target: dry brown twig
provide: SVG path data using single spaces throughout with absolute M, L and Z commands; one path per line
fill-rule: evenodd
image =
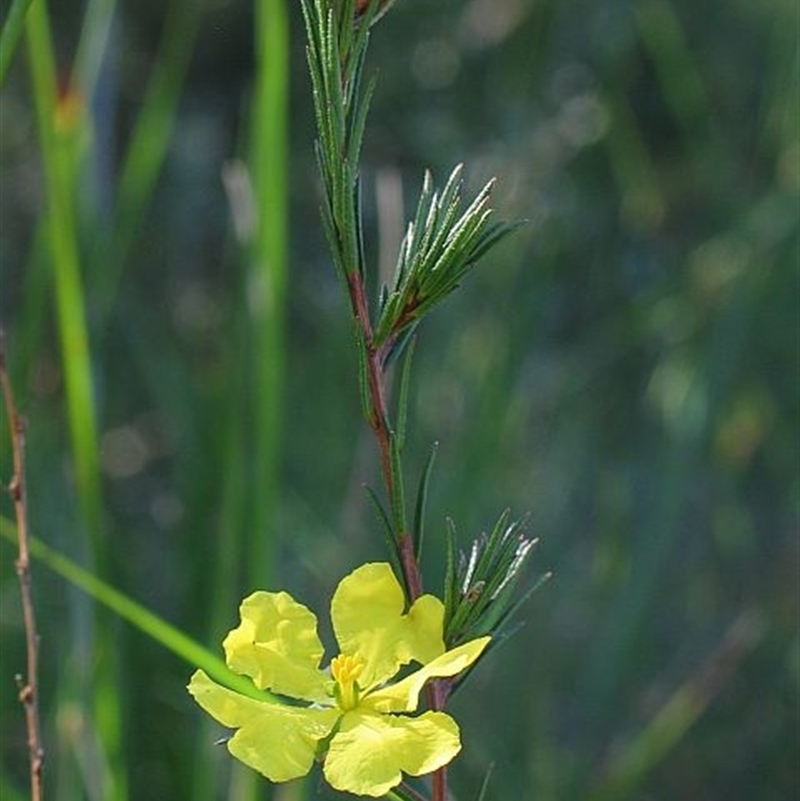
M 39 637 L 37 630 L 31 580 L 25 475 L 25 419 L 18 414 L 7 369 L 4 336 L 0 330 L 0 382 L 10 429 L 13 458 L 13 474 L 8 487 L 14 506 L 17 525 L 19 553 L 15 565 L 20 585 L 26 641 L 27 659 L 27 675 L 24 680 L 18 675 L 19 699 L 25 711 L 30 763 L 31 801 L 43 801 L 42 774 L 44 755 L 40 731 L 37 678 Z

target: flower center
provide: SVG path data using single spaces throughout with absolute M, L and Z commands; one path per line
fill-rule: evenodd
M 357 655 L 340 655 L 332 659 L 330 667 L 332 676 L 336 683 L 334 694 L 341 709 L 345 711 L 355 708 L 358 702 L 359 688 L 356 680 L 363 670 L 365 661 Z

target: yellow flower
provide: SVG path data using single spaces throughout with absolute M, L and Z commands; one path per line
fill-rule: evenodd
M 476 660 L 491 638 L 481 637 L 446 652 L 443 641 L 443 605 L 437 598 L 424 594 L 405 612 L 404 594 L 388 563 L 368 563 L 342 579 L 331 602 L 331 617 L 340 652 L 325 670 L 319 667 L 325 651 L 318 636 L 316 616 L 286 593 L 255 592 L 240 604 L 241 622 L 223 641 L 227 664 L 233 671 L 250 677 L 257 688 L 295 700 L 288 704 L 258 700 L 239 694 L 212 681 L 201 669 L 193 675 L 187 688 L 199 705 L 225 726 L 237 729 L 228 742 L 229 753 L 276 783 L 308 774 L 316 756 L 322 758 L 324 775 L 333 788 L 359 795 L 382 796 L 401 781 L 403 772 L 422 776 L 450 762 L 461 748 L 457 723 L 442 711 L 427 711 L 414 717 L 422 689 L 429 679 L 455 676 Z M 423 666 L 394 683 L 388 683 L 405 664 L 417 662 Z

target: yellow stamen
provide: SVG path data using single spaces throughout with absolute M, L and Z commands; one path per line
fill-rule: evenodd
M 363 670 L 364 666 L 364 661 L 361 657 L 353 655 L 339 655 L 331 660 L 331 674 L 337 685 L 335 693 L 339 706 L 344 710 L 352 709 L 358 704 L 358 686 L 356 680 Z

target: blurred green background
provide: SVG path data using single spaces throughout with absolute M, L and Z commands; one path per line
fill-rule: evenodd
M 440 443 L 429 508 L 426 586 L 435 591 L 440 576 L 446 515 L 453 516 L 465 546 L 509 505 L 541 540 L 531 576 L 553 569 L 555 577 L 522 609 L 525 627 L 477 671 L 453 704 L 466 747 L 450 773 L 458 801 L 471 801 L 491 765 L 488 800 L 608 799 L 785 801 L 798 791 L 798 268 L 798 7 L 792 0 L 400 0 L 374 31 L 367 70 L 380 75 L 365 143 L 363 175 L 368 248 L 376 276 L 390 273 L 403 224 L 429 166 L 440 181 L 462 160 L 473 189 L 497 175 L 496 207 L 503 218 L 527 220 L 420 330 L 406 460 L 414 483 L 434 439 Z M 18 404 L 28 418 L 29 517 L 34 535 L 214 650 L 237 619 L 238 600 L 256 586 L 288 590 L 325 616 L 331 589 L 357 563 L 385 558 L 382 536 L 362 484 L 378 485 L 375 447 L 360 417 L 351 327 L 319 225 L 311 108 L 299 5 L 292 0 L 103 0 L 50 2 L 50 22 L 36 0 L 0 96 L 2 322 Z M 214 740 L 221 734 L 183 691 L 192 667 L 36 562 L 48 798 L 91 801 L 333 798 L 317 778 L 279 789 L 236 767 Z M 24 671 L 24 642 L 11 543 L 0 544 L 0 793 L 5 801 L 28 797 L 25 727 L 13 676 Z M 8 435 L 3 422 L 2 480 L 12 475 Z

